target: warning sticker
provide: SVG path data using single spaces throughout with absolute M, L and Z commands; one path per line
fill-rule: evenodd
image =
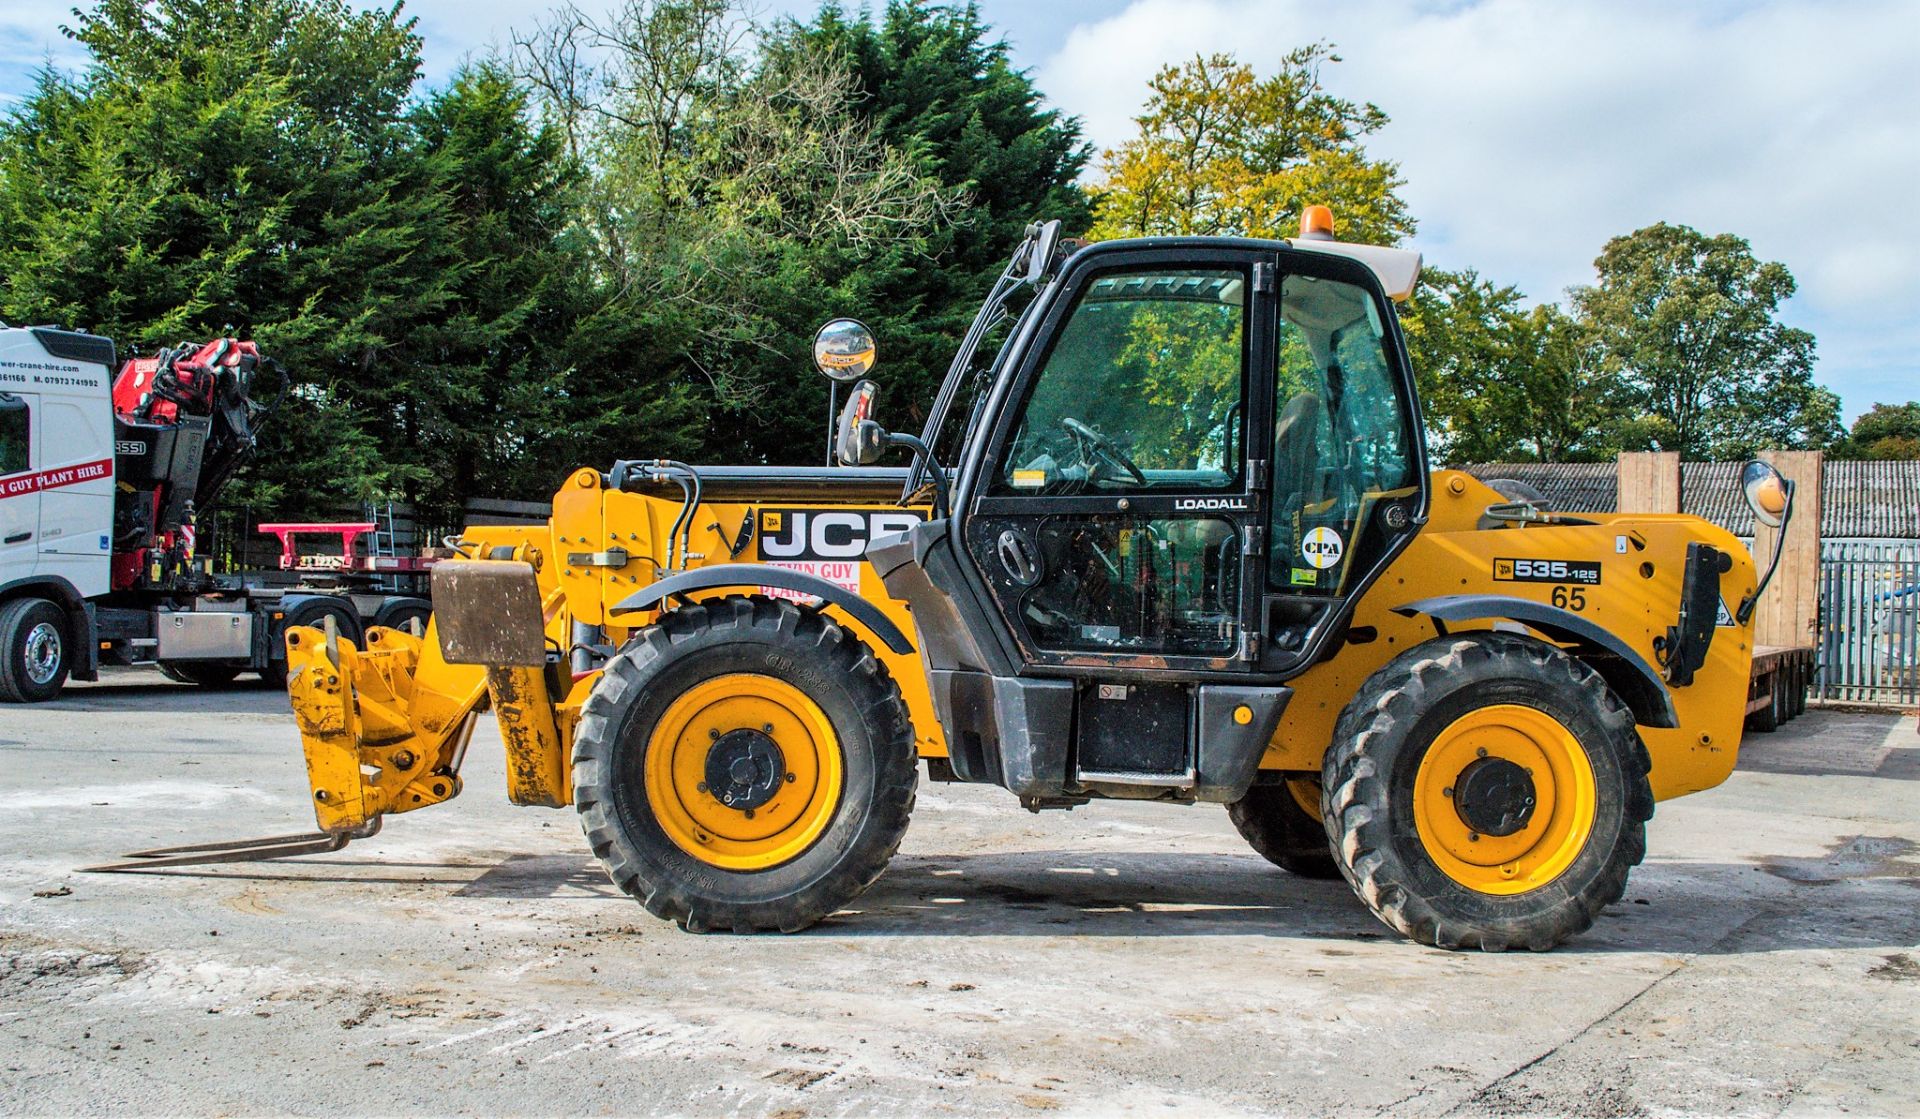
M 1344 543 L 1339 533 L 1332 528 L 1322 526 L 1312 529 L 1301 543 L 1301 555 L 1313 568 L 1322 570 L 1334 567 L 1340 562 L 1344 551 Z
M 1718 600 L 1715 627 L 1737 628 L 1737 623 L 1723 596 Z

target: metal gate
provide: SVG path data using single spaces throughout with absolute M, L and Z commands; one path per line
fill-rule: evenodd
M 1823 544 L 1820 567 L 1820 669 L 1816 687 L 1822 700 L 1910 706 L 1920 703 L 1920 554 L 1912 543 L 1829 543 Z

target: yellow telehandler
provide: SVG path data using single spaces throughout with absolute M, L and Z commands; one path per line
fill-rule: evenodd
M 1587 928 L 1622 892 L 1656 801 L 1716 786 L 1733 769 L 1747 700 L 1753 607 L 1766 581 L 1733 536 L 1694 517 L 1563 514 L 1522 488 L 1428 467 L 1413 377 L 1394 310 L 1418 280 L 1417 253 L 1335 241 L 1326 209 L 1313 206 L 1293 241 L 1178 237 L 1063 246 L 1055 223 L 1037 224 L 986 299 L 918 436 L 888 432 L 874 417 L 874 339 L 858 321 L 830 322 L 815 339 L 815 363 L 850 390 L 827 467 L 703 467 L 649 459 L 571 473 L 544 528 L 470 528 L 434 577 L 435 622 L 422 634 L 374 628 L 360 647 L 328 628 L 289 631 L 289 682 L 322 835 L 149 854 L 142 866 L 337 847 L 397 814 L 453 799 L 478 711 L 491 707 L 504 740 L 513 802 L 578 810 L 591 848 L 618 887 L 689 930 L 801 930 L 845 906 L 882 873 L 906 829 L 918 778 L 999 785 L 1035 812 L 1110 798 L 1220 804 L 1259 854 L 1300 875 L 1345 878 L 1375 915 L 1413 940 L 1448 947 L 1546 949 Z M 1743 479 L 1758 516 L 1771 525 L 1791 515 L 1791 488 L 1758 462 Z M 877 465 L 891 447 L 910 452 L 910 467 Z M 1005 338 L 990 361 L 975 356 L 1002 325 Z

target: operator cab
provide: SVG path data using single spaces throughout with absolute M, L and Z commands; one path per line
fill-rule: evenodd
M 1313 207 L 1296 242 L 1162 237 L 1083 247 L 1056 268 L 1028 268 L 1040 289 L 1017 319 L 970 413 L 949 477 L 925 450 L 942 445 L 958 372 L 953 372 L 922 438 L 885 434 L 872 420 L 869 388 L 843 424 L 843 459 L 872 462 L 885 444 L 912 446 L 936 482 L 935 519 L 870 553 L 892 593 L 912 603 L 931 683 L 961 775 L 1047 792 L 1157 788 L 1203 799 L 1233 799 L 1244 791 L 1287 698 L 1282 682 L 1307 668 L 1344 636 L 1350 604 L 1411 538 L 1425 518 L 1427 473 L 1416 398 L 1393 308 L 1417 277 L 1417 253 L 1332 242 L 1330 214 Z M 1057 743 L 1034 728 L 1054 725 Z

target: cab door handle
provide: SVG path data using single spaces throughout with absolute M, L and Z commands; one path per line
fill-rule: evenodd
M 1017 584 L 1024 587 L 1035 585 L 1041 579 L 1041 564 L 1035 546 L 1025 533 L 1015 528 L 1007 528 L 1001 532 L 996 543 L 996 554 L 1010 578 Z
M 33 533 L 30 529 L 29 531 L 22 532 L 7 536 L 0 543 L 9 544 L 15 544 L 25 542 L 32 538 Z

